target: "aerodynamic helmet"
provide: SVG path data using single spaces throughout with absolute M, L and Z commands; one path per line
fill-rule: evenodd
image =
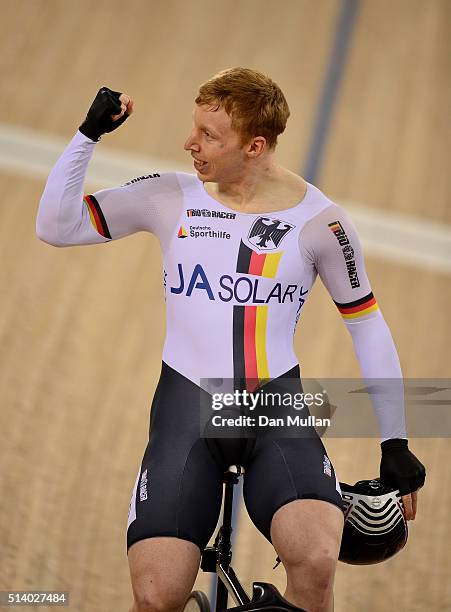
M 344 506 L 345 520 L 339 559 L 347 564 L 362 565 L 379 563 L 393 556 L 405 546 L 408 536 L 408 530 L 399 491 L 381 483 L 380 479 L 358 481 L 353 486 L 340 482 Z

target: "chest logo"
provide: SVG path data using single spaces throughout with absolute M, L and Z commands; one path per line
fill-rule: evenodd
M 266 217 L 259 217 L 253 224 L 249 232 L 248 237 L 249 242 L 260 250 L 265 251 L 277 249 L 282 240 L 290 230 L 296 227 L 290 223 Z

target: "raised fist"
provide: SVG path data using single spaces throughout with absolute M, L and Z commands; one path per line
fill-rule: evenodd
M 121 125 L 129 116 L 133 111 L 133 101 L 127 94 L 113 91 L 106 87 L 102 87 L 98 92 L 88 112 L 85 120 L 78 130 L 93 141 L 98 141 L 103 134 L 111 132 Z

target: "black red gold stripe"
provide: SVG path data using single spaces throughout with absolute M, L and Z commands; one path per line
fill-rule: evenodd
M 341 225 L 338 221 L 334 221 L 334 222 L 328 224 L 329 229 L 330 228 L 332 232 L 339 231 L 344 231 Z
M 85 195 L 83 199 L 88 208 L 92 224 L 98 233 L 107 238 L 112 239 L 109 229 L 102 211 L 98 202 L 94 195 Z
M 344 304 L 336 302 L 335 303 L 343 318 L 347 319 L 351 319 L 363 316 L 375 311 L 378 310 L 378 305 L 372 291 L 369 294 L 355 301 Z
M 258 382 L 269 379 L 269 372 L 267 356 L 266 339 L 268 305 L 234 306 L 233 323 L 233 337 L 234 373 L 236 381 L 245 379 L 249 390 L 258 386 Z M 271 278 L 275 278 L 282 252 L 258 254 L 241 241 L 237 261 L 237 272 Z

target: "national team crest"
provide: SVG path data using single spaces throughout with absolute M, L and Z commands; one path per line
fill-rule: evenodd
M 260 250 L 266 251 L 276 249 L 282 240 L 289 231 L 295 227 L 294 225 L 280 220 L 266 217 L 259 217 L 254 223 L 251 228 L 248 237 L 249 242 Z

